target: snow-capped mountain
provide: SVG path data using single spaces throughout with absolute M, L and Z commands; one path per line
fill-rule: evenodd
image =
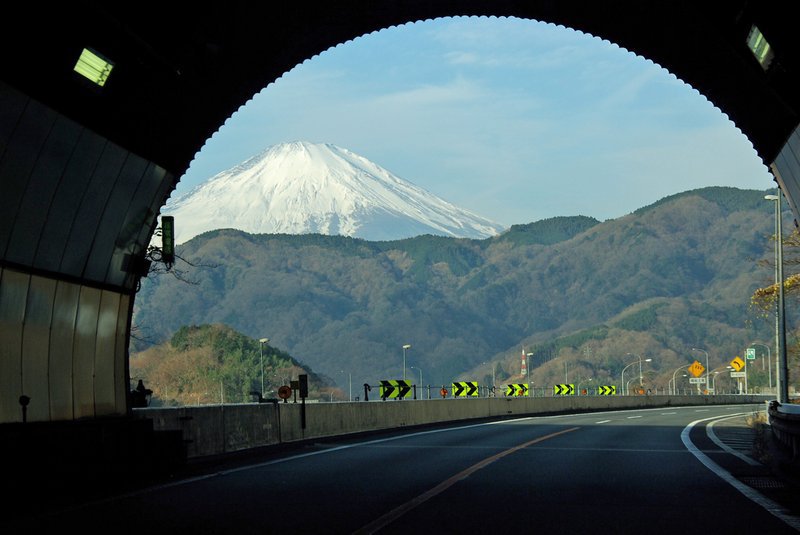
M 162 214 L 175 216 L 176 243 L 182 243 L 201 233 L 214 229 L 232 228 L 251 233 L 321 234 L 350 236 L 371 240 L 394 240 L 425 234 L 473 238 L 491 237 L 504 230 L 502 226 L 458 207 L 396 176 L 367 159 L 348 150 L 329 144 L 317 144 L 306 142 L 294 142 L 275 145 L 240 164 L 211 178 L 191 191 L 168 202 Z

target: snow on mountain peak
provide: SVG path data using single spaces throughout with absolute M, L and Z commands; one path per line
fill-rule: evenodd
M 369 240 L 394 240 L 425 234 L 472 238 L 487 238 L 504 230 L 503 226 L 459 208 L 400 178 L 367 159 L 348 150 L 334 145 L 296 141 L 271 146 L 258 155 L 214 176 L 187 193 L 167 202 L 162 213 L 176 217 L 176 243 L 182 243 L 206 231 L 225 228 L 233 228 L 252 233 L 320 234 L 352 236 Z

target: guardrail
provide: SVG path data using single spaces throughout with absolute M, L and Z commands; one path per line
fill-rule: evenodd
M 800 405 L 786 404 L 780 404 L 774 400 L 769 402 L 768 409 L 769 420 L 773 435 L 779 443 L 790 451 L 794 462 L 800 461 Z

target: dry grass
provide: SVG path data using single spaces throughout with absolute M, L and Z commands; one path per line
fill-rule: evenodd
M 745 417 L 746 425 L 754 430 L 755 434 L 753 445 L 753 453 L 757 460 L 765 464 L 769 464 L 771 457 L 770 451 L 771 447 L 771 436 L 769 428 L 768 417 L 766 411 L 759 411 L 751 414 Z

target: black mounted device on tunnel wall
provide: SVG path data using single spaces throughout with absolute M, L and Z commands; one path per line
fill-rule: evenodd
M 162 230 L 162 260 L 169 268 L 173 265 L 175 261 L 174 230 L 174 216 L 162 216 L 161 220 Z

